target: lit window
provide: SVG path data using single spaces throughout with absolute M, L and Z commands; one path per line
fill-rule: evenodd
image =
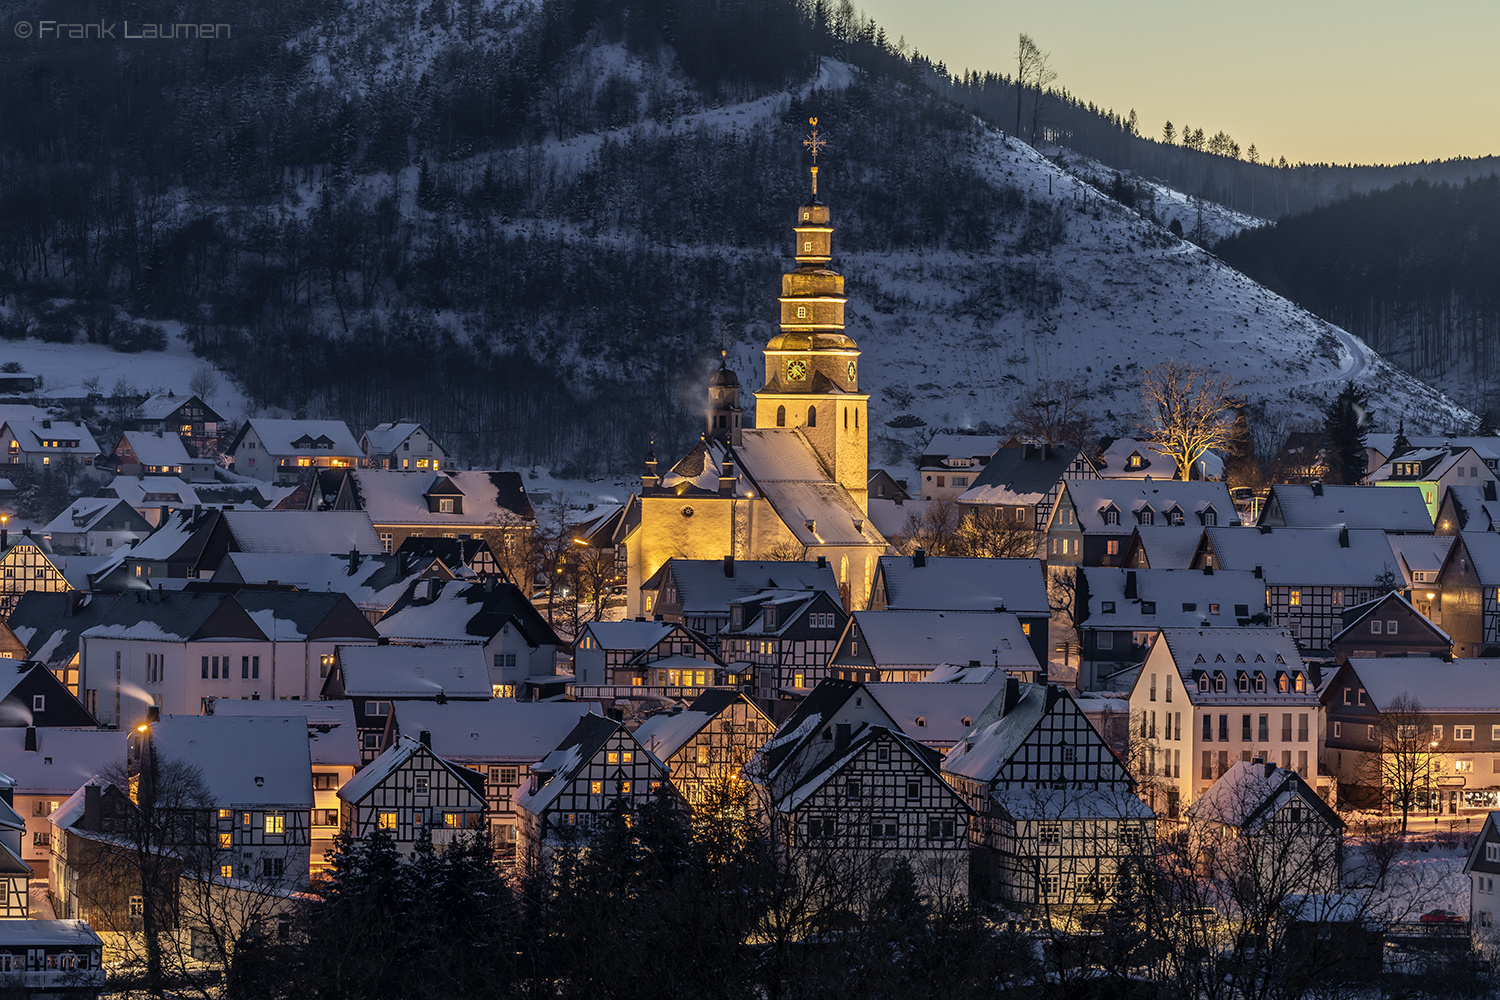
M 608 764 L 615 764 L 619 763 L 619 755 L 617 751 L 608 751 L 606 758 Z
M 593 795 L 601 795 L 603 792 L 603 781 L 595 780 L 590 782 L 590 793 Z
M 397 826 L 397 814 L 394 812 L 381 812 L 378 817 L 378 827 L 382 830 L 395 830 Z
M 631 794 L 631 782 L 628 780 L 623 780 L 619 782 L 619 795 L 627 795 Z
M 269 814 L 265 816 L 264 825 L 264 832 L 269 835 L 279 835 L 284 834 L 284 815 L 280 814 Z
M 219 847 L 222 849 L 227 849 L 231 847 L 232 835 L 227 832 L 219 834 Z
M 1300 606 L 1301 600 L 1301 595 L 1300 590 L 1295 589 L 1290 591 L 1289 598 L 1289 606 Z
M 232 864 L 220 865 L 220 874 L 222 878 L 232 878 L 234 871 Z

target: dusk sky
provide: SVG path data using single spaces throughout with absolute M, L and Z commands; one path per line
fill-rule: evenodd
M 1500 5 L 1472 0 L 1409 3 L 1392 0 L 1262 0 L 1253 4 L 1207 3 L 1178 0 L 1057 0 L 1033 5 L 987 0 L 864 0 L 862 7 L 894 40 L 900 37 L 956 72 L 967 68 L 1013 72 L 1017 33 L 1027 31 L 1052 58 L 1059 86 L 1124 115 L 1134 107 L 1144 133 L 1159 137 L 1164 121 L 1229 132 L 1245 149 L 1254 142 L 1263 156 L 1285 156 L 1288 161 L 1386 163 L 1486 155 L 1499 152 L 1500 107 L 1493 48 L 1500 31 Z

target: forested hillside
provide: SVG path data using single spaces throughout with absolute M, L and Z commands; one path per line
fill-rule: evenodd
M 1220 256 L 1271 289 L 1360 336 L 1391 361 L 1493 414 L 1500 414 L 1500 283 L 1500 180 L 1492 177 L 1455 186 L 1418 182 L 1352 198 L 1281 221 L 1274 226 L 1246 232 L 1217 245 Z
M 1232 369 L 1247 395 L 1315 414 L 1329 386 L 1352 376 L 1423 411 L 1435 428 L 1468 420 L 1463 411 L 1391 369 L 1356 342 L 1262 291 L 924 88 L 927 61 L 898 51 L 849 4 L 551 0 L 272 3 L 235 9 L 232 38 L 133 46 L 5 38 L 0 73 L 0 335 L 132 345 L 175 331 L 234 380 L 252 409 L 342 417 L 359 427 L 394 417 L 422 420 L 463 463 L 548 466 L 567 475 L 633 468 L 651 438 L 670 455 L 698 436 L 701 379 L 727 329 L 734 363 L 755 387 L 758 349 L 770 332 L 794 207 L 807 196 L 801 136 L 812 113 L 831 142 L 822 177 L 835 213 L 837 262 L 850 277 L 850 329 L 862 344 L 876 425 L 892 422 L 876 458 L 899 461 L 928 426 L 971 426 L 1005 417 L 1018 393 L 1042 379 L 1079 378 L 1112 429 L 1133 428 L 1138 367 L 1184 353 Z M 135 0 L 103 0 L 97 17 L 148 21 L 157 15 Z M 213 23 L 227 15 L 191 1 L 174 16 Z M 56 1 L 23 16 L 67 19 L 72 9 Z

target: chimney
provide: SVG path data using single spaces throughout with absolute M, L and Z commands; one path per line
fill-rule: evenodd
M 1486 501 L 1494 502 L 1497 498 L 1496 491 L 1496 482 L 1493 480 L 1488 480 L 1483 485 L 1483 496 Z
M 663 614 L 658 612 L 653 615 L 653 621 L 658 622 L 664 621 Z
M 1324 496 L 1323 485 L 1320 481 L 1314 481 L 1311 485 L 1312 493 L 1314 497 L 1320 497 Z
M 410 551 L 403 551 L 398 553 L 398 572 L 402 577 L 411 571 L 413 555 Z
M 43 429 L 50 429 L 52 425 L 51 419 L 45 419 L 41 422 Z
M 1005 683 L 1001 716 L 1002 718 L 1008 715 L 1014 710 L 1020 699 L 1019 682 L 1015 677 L 1007 676 Z
M 1256 579 L 1263 579 L 1263 566 L 1258 565 L 1253 568 L 1253 577 Z
M 159 517 L 157 525 L 159 527 L 165 524 L 170 514 L 170 508 L 166 503 L 159 506 Z
M 1022 445 L 1022 460 L 1028 460 L 1032 458 L 1036 448 L 1030 442 Z
M 1214 571 L 1211 564 L 1206 564 L 1203 568 L 1203 575 L 1213 575 Z
M 38 752 L 37 726 L 31 725 L 26 728 L 24 739 L 24 750 L 27 752 Z
M 968 661 L 968 668 L 977 668 L 981 666 L 981 662 L 976 659 L 972 659 Z
M 1276 765 L 1271 761 L 1267 760 L 1264 764 L 1266 778 L 1271 778 L 1274 774 L 1276 770 Z
M 349 573 L 351 576 L 357 571 L 360 561 L 359 554 L 357 548 L 351 548 L 349 555 Z
M 1339 533 L 1339 544 L 1341 548 L 1350 548 L 1349 534 L 1347 525 L 1341 525 Z
M 194 504 L 193 508 L 192 521 L 191 523 L 193 527 L 196 527 L 202 512 L 202 508 L 201 504 Z
M 842 751 L 848 747 L 851 741 L 851 724 L 847 723 L 837 723 L 835 726 L 835 741 L 834 750 L 836 753 Z
M 926 554 L 924 548 L 919 547 L 914 550 L 912 557 L 912 566 L 915 568 L 921 568 L 925 567 L 926 561 Z
M 1043 443 L 1040 452 L 1040 457 L 1042 461 L 1049 461 L 1053 456 L 1053 448 L 1049 441 L 1048 443 Z
M 827 568 L 828 566 L 827 555 L 819 555 L 817 558 L 817 564 L 818 568 Z
M 427 601 L 435 601 L 440 594 L 441 581 L 435 577 L 430 577 L 427 581 Z
M 738 477 L 733 462 L 727 458 L 722 462 L 718 482 L 718 491 L 721 496 L 733 496 Z
M 154 724 L 160 721 L 160 706 L 152 704 L 148 706 L 146 717 L 148 724 Z
M 1258 526 L 1259 532 L 1264 535 L 1268 535 L 1272 533 L 1272 529 L 1271 526 L 1263 524 Z
M 733 554 L 723 556 L 723 573 L 726 578 L 735 578 L 735 562 Z
M 8 530 L 5 526 L 0 526 L 0 550 L 3 550 L 8 547 Z
M 1138 584 L 1137 575 L 1135 570 L 1127 570 L 1125 579 L 1124 590 L 1124 597 L 1129 600 L 1133 600 L 1138 598 Z
M 102 813 L 101 788 L 91 781 L 85 788 L 84 811 L 82 819 L 82 827 L 87 830 L 97 830 L 101 827 Z
M 421 730 L 419 733 L 418 741 L 420 745 L 429 750 L 431 749 L 431 732 L 428 730 Z

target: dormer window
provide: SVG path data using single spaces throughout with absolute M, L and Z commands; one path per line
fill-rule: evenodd
M 776 627 L 776 607 L 768 605 L 763 608 L 763 623 L 765 628 L 772 629 Z
M 450 498 L 441 498 L 439 501 L 439 512 L 444 513 L 454 513 L 454 500 Z
M 1127 459 L 1126 467 L 1130 469 L 1138 469 L 1142 467 L 1144 463 L 1142 457 L 1139 452 L 1132 452 Z
M 1208 692 L 1210 684 L 1209 678 L 1207 674 L 1200 674 L 1198 677 L 1198 690 L 1202 693 Z
M 1175 506 L 1166 511 L 1167 523 L 1171 525 L 1180 526 L 1184 524 L 1184 514 L 1180 507 Z
M 1237 677 L 1237 686 L 1239 691 L 1243 693 L 1249 691 L 1250 684 L 1248 676 L 1244 673 L 1240 672 Z
M 1224 672 L 1215 672 L 1214 683 L 1215 691 L 1221 693 L 1225 692 L 1227 688 L 1227 680 Z
M 1103 522 L 1107 525 L 1117 525 L 1120 523 L 1119 518 L 1119 509 L 1112 505 L 1109 505 L 1102 509 Z
M 1264 693 L 1266 689 L 1266 682 L 1264 672 L 1257 671 L 1255 675 L 1255 690 L 1260 693 Z
M 1202 511 L 1202 523 L 1206 526 L 1215 526 L 1217 523 L 1217 511 L 1211 506 Z
M 1152 508 L 1148 506 L 1141 509 L 1138 513 L 1138 522 L 1142 525 L 1154 525 L 1154 512 Z
M 1298 672 L 1294 674 L 1294 688 L 1297 693 L 1304 693 L 1306 684 L 1304 674 Z
M 1116 602 L 1112 601 L 1103 601 L 1101 604 L 1101 614 L 1111 614 L 1115 613 L 1116 607 Z
M 1288 692 L 1289 688 L 1288 677 L 1285 672 L 1278 671 L 1276 677 L 1276 684 L 1278 692 L 1284 694 Z

